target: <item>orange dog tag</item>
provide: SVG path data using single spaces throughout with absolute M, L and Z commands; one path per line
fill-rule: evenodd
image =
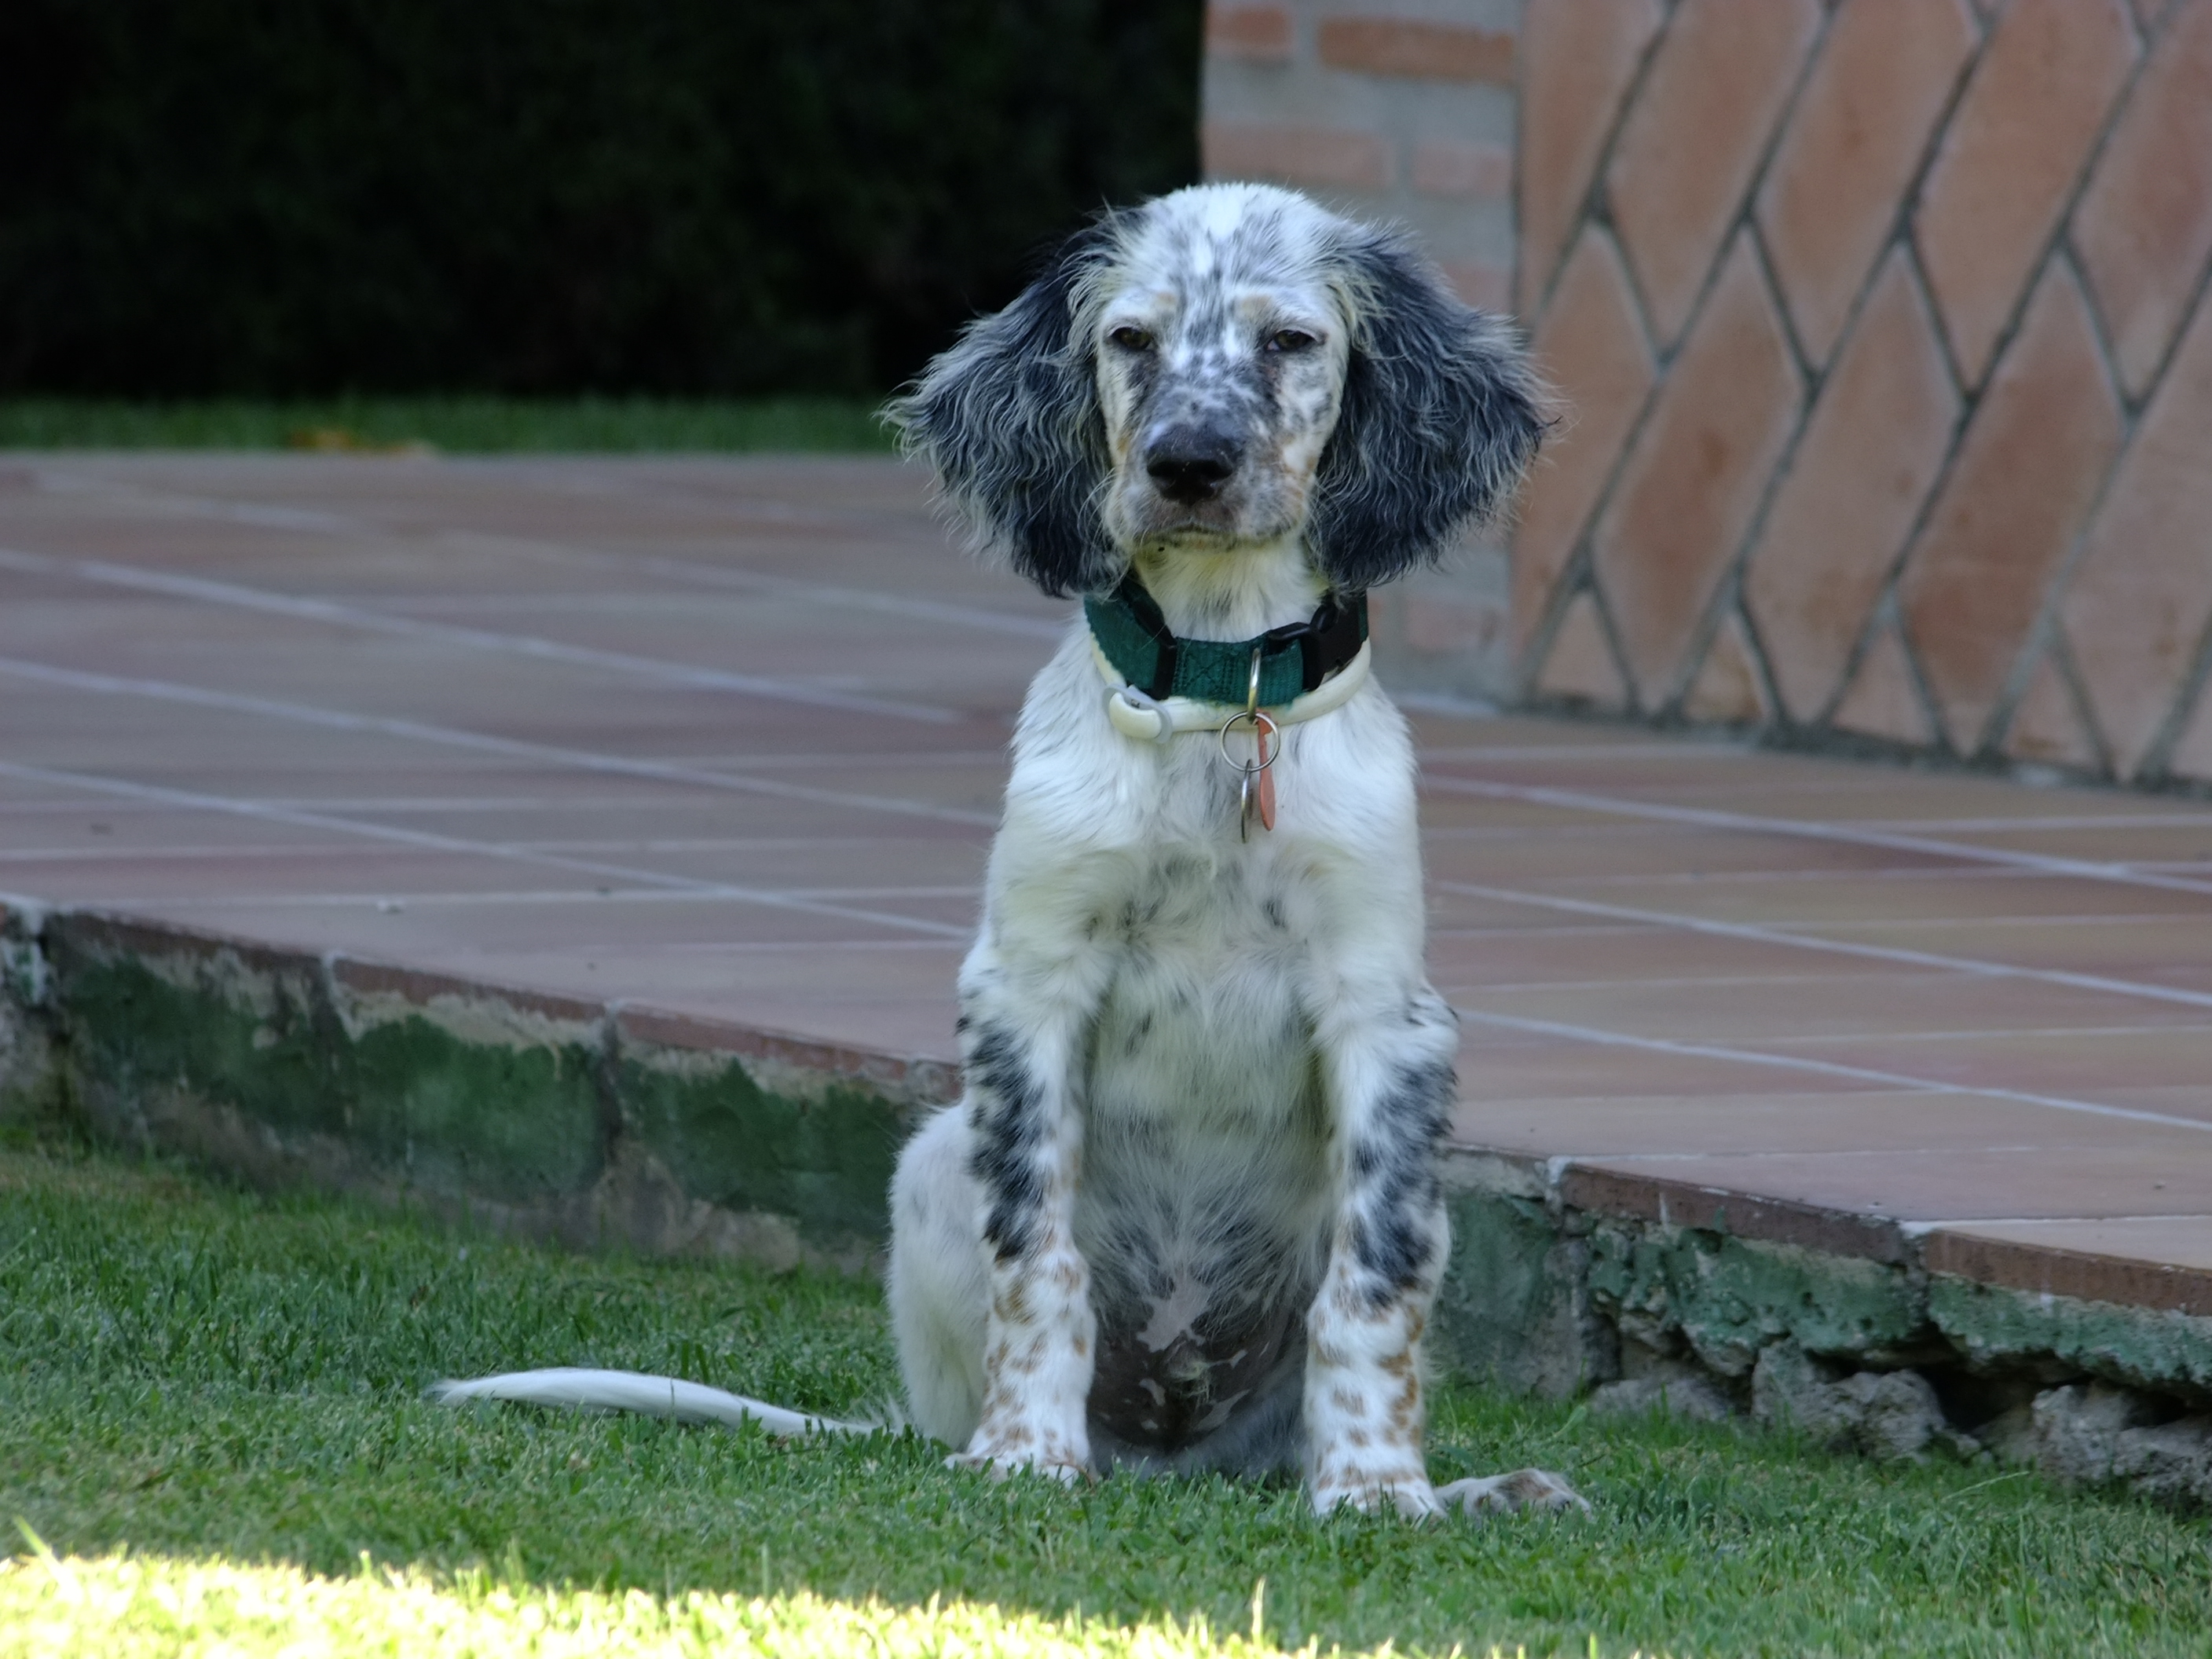
M 1249 840 L 1251 825 L 1255 817 L 1263 830 L 1272 830 L 1275 821 L 1276 801 L 1272 768 L 1277 757 L 1273 744 L 1279 734 L 1274 721 L 1262 711 L 1249 710 L 1227 720 L 1218 732 L 1223 760 L 1241 773 L 1238 809 L 1240 839 Z M 1229 752 L 1228 740 L 1231 729 L 1244 720 L 1250 722 L 1255 753 L 1249 762 L 1236 760 Z
M 1272 766 L 1271 739 L 1274 734 L 1273 723 L 1264 720 L 1255 722 L 1255 758 L 1260 768 L 1253 784 L 1257 815 L 1262 829 L 1272 832 L 1275 822 L 1276 799 Z

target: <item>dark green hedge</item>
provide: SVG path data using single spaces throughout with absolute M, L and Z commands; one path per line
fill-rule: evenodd
M 1037 246 L 1096 210 L 1194 178 L 1200 0 L 5 0 L 0 6 L 0 391 L 174 396 L 434 390 L 720 393 L 880 391 L 910 373 L 965 317 L 1010 296 Z

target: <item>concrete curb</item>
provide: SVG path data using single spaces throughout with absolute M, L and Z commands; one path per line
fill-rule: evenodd
M 264 1185 L 301 1183 L 419 1206 L 501 1231 L 569 1243 L 866 1271 L 884 1235 L 884 1198 L 896 1149 L 921 1112 L 954 1091 L 942 1064 L 872 1055 L 630 1004 L 588 1002 L 345 957 L 288 951 L 88 911 L 39 911 L 0 909 L 8 992 L 0 1000 L 0 1117 L 67 1113 L 117 1142 L 174 1151 Z
M 1719 1379 L 1748 1379 L 1763 1349 L 1786 1339 L 1811 1353 L 1874 1369 L 1960 1367 L 1959 1392 L 1994 1392 L 2051 1380 L 2053 1370 L 2212 1406 L 2212 1290 L 2203 1273 L 2012 1246 L 1984 1257 L 1891 1222 L 1637 1177 L 1625 1178 L 1490 1154 L 1459 1154 L 1448 1167 L 1455 1227 L 1449 1329 L 1464 1363 L 1511 1386 L 1559 1397 L 1636 1371 L 1638 1347 L 1658 1358 L 1686 1358 Z M 1540 1345 L 1483 1337 L 1480 1332 L 1556 1332 Z M 2141 1288 L 2140 1299 L 2112 1297 L 2113 1289 Z M 2106 1293 L 2069 1293 L 2069 1285 Z
M 2063 1480 L 2124 1485 L 2164 1501 L 2212 1505 L 2212 1287 L 2192 1271 L 2012 1246 L 1983 1253 L 1951 1235 L 1739 1194 L 1464 1150 L 1448 1165 L 1455 1247 L 1437 1314 L 1442 1346 L 1459 1367 L 1512 1389 L 1565 1399 L 1585 1392 L 1599 1413 L 1658 1409 L 1698 1419 L 1739 1414 L 1805 1432 L 1820 1443 L 1893 1459 L 1939 1451 L 2033 1463 Z

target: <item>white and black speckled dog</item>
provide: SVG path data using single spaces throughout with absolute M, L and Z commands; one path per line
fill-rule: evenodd
M 903 1152 L 894 1183 L 889 1297 L 913 1420 L 971 1467 L 1074 1478 L 1105 1467 L 1268 1474 L 1302 1468 L 1315 1509 L 1578 1507 L 1565 1482 L 1536 1470 L 1432 1487 L 1425 1466 L 1422 1343 L 1448 1246 L 1435 1158 L 1454 1095 L 1455 1019 L 1426 981 L 1413 750 L 1401 717 L 1365 674 L 1364 591 L 1438 555 L 1509 493 L 1539 442 L 1534 385 L 1504 327 L 1460 304 L 1407 242 L 1267 186 L 1194 187 L 1104 219 L 1066 244 L 1034 286 L 939 358 L 892 415 L 986 549 L 1050 593 L 1086 595 L 1085 616 L 1037 678 L 1023 710 L 979 937 L 959 979 L 967 1097 L 930 1120 Z M 811 1422 L 778 1409 L 662 1381 L 557 1371 L 448 1387 L 449 1394 Z M 1248 784 L 1263 725 L 1273 733 L 1268 771 Z

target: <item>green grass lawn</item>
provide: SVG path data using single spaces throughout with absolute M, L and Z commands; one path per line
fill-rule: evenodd
M 519 398 L 479 395 L 362 397 L 294 402 L 222 399 L 168 403 L 55 398 L 0 398 L 0 448 L 383 449 L 421 445 L 447 453 L 842 451 L 887 453 L 892 447 L 870 400 L 810 398 L 744 400 L 696 400 L 635 398 Z
M 2206 1522 L 2122 1499 L 2063 1493 L 1989 1466 L 1878 1468 L 1734 1429 L 1592 1422 L 1579 1412 L 1454 1388 L 1438 1392 L 1431 1458 L 1440 1478 L 1534 1462 L 1566 1472 L 1596 1505 L 1596 1516 L 1412 1527 L 1389 1519 L 1309 1516 L 1296 1491 L 1205 1481 L 1109 1480 L 1080 1492 L 946 1472 L 939 1449 L 911 1437 L 781 1444 L 758 1433 L 422 1401 L 433 1377 L 542 1364 L 589 1363 L 678 1372 L 807 1408 L 851 1412 L 887 1397 L 896 1380 L 878 1293 L 868 1285 L 714 1266 L 577 1257 L 455 1234 L 328 1200 L 246 1195 L 174 1170 L 62 1148 L 0 1151 L 0 1511 L 15 1553 L 0 1571 L 0 1655 L 146 1652 L 1186 1653 L 1244 1646 L 1262 1577 L 1264 1646 L 1550 1653 L 2203 1653 L 2212 1647 L 2212 1560 Z

